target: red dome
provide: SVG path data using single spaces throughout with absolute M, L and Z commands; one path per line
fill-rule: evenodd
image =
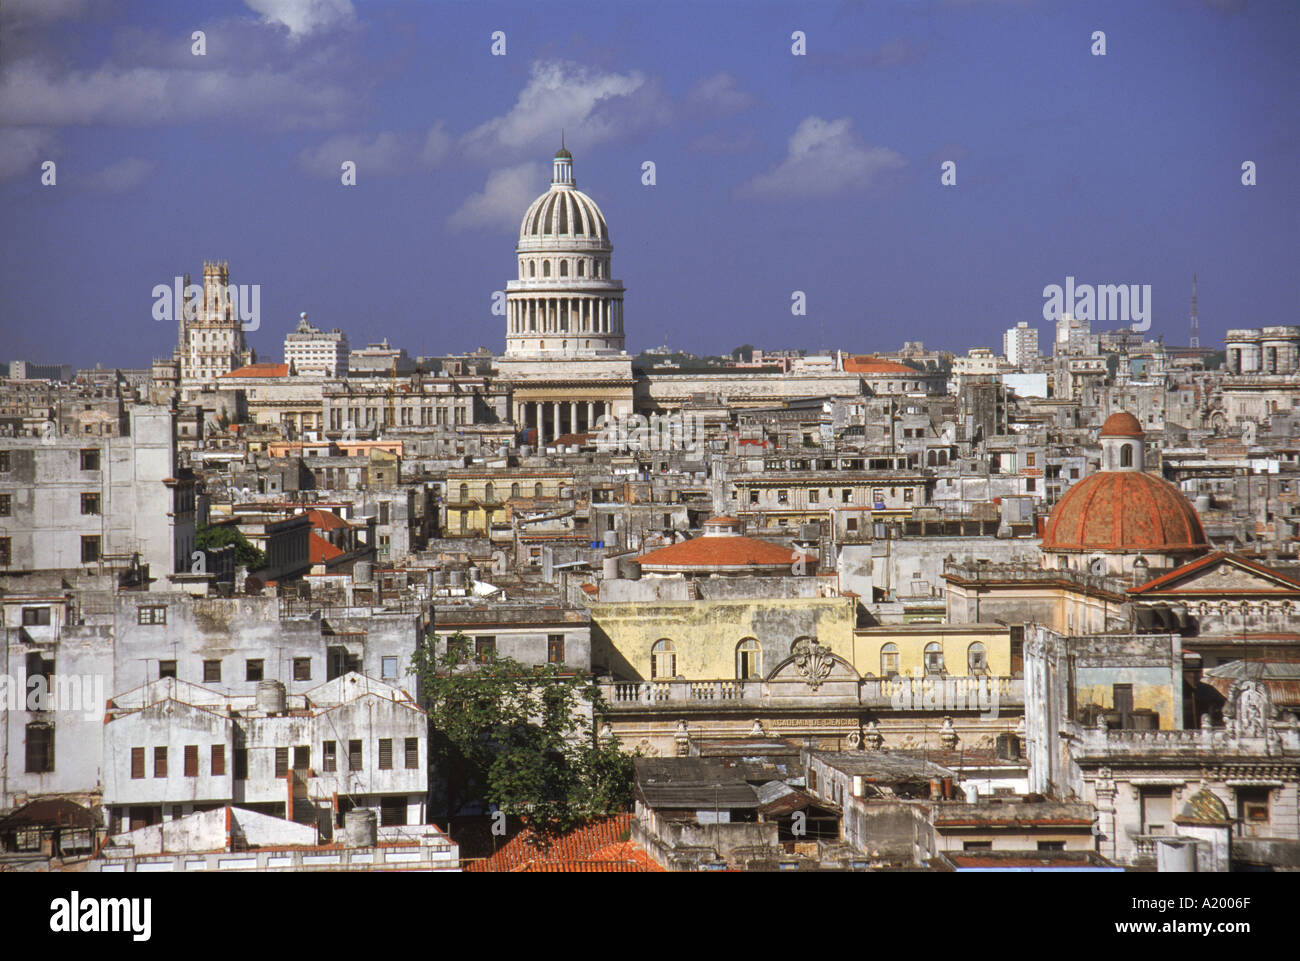
M 1103 437 L 1113 436 L 1122 437 L 1144 437 L 1144 432 L 1139 422 L 1135 416 L 1128 412 L 1120 411 L 1110 415 L 1103 424 L 1100 434 Z
M 1200 553 L 1209 548 L 1200 520 L 1194 508 L 1174 485 L 1156 476 L 1138 471 L 1107 471 L 1094 474 L 1075 484 L 1057 504 L 1048 520 L 1042 544 L 1043 550 L 1123 552 Z M 1115 414 L 1107 422 L 1121 416 L 1134 419 L 1128 414 Z

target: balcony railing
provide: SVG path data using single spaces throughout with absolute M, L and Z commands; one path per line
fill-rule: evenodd
M 821 697 L 838 702 L 845 701 L 844 686 L 812 688 L 794 679 L 783 678 L 777 681 L 726 679 L 693 680 L 670 679 L 630 682 L 613 681 L 600 683 L 602 696 L 613 711 L 642 711 L 648 708 L 689 706 L 748 707 L 786 702 L 796 692 L 811 699 Z M 1024 679 L 1002 676 L 933 676 L 923 677 L 866 678 L 853 682 L 856 693 L 848 695 L 849 703 L 864 707 L 912 711 L 947 712 L 976 712 L 1024 707 Z

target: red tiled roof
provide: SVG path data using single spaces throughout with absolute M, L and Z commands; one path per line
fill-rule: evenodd
M 786 547 L 766 541 L 739 536 L 702 536 L 653 551 L 637 558 L 642 567 L 671 569 L 701 567 L 743 567 L 748 566 L 771 567 L 793 565 L 801 556 L 806 565 L 815 566 L 818 561 L 814 557 L 800 554 Z
M 631 862 L 640 865 L 640 857 L 625 849 L 626 844 L 650 861 L 641 848 L 619 840 L 631 827 L 635 816 L 629 813 L 612 816 L 576 829 L 554 840 L 547 847 L 533 843 L 534 834 L 529 830 L 520 832 L 492 856 L 466 865 L 466 870 L 484 872 L 533 871 L 641 871 L 658 869 L 641 866 L 623 866 Z
M 287 377 L 289 373 L 289 365 L 284 363 L 258 363 L 242 367 L 222 375 L 223 378 Z
M 873 355 L 861 355 L 844 358 L 844 372 L 854 373 L 897 374 L 918 375 L 922 372 L 903 364 L 882 359 Z
M 1218 551 L 1179 567 L 1144 584 L 1130 589 L 1128 594 L 1137 594 L 1158 592 L 1195 571 L 1208 567 L 1222 560 L 1226 560 L 1270 579 L 1280 581 L 1282 591 L 1289 587 L 1300 590 L 1300 582 L 1290 577 L 1244 557 L 1229 552 Z
M 309 559 L 312 564 L 325 563 L 343 555 L 345 552 L 311 530 L 308 535 L 309 551 Z
M 1197 512 L 1177 487 L 1159 477 L 1139 471 L 1105 471 L 1096 473 L 1073 485 L 1055 507 L 1047 523 L 1042 542 L 1042 550 L 1082 550 L 1180 552 L 1209 549 L 1208 543 Z
M 1105 437 L 1144 437 L 1144 432 L 1137 418 L 1129 412 L 1119 411 L 1108 416 L 1101 429 L 1100 436 Z
M 331 512 L 317 509 L 311 509 L 306 512 L 314 528 L 327 531 L 347 528 L 348 524 L 337 515 Z

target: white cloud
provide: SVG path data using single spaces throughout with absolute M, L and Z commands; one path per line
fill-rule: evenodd
M 247 120 L 251 118 L 277 126 L 316 128 L 336 125 L 355 102 L 356 93 L 340 83 L 325 81 L 313 71 L 291 67 L 290 72 L 276 73 L 265 68 L 235 71 L 144 66 L 126 68 L 106 63 L 92 70 L 57 71 L 49 63 L 30 58 L 10 64 L 0 79 L 0 124 L 98 125 L 145 126 L 219 118 Z
M 685 102 L 688 107 L 705 112 L 720 114 L 731 114 L 741 112 L 753 106 L 758 101 L 755 96 L 742 88 L 736 78 L 725 72 L 720 72 L 698 80 L 686 94 Z
M 0 180 L 29 174 L 35 183 L 40 174 L 40 163 L 51 157 L 55 147 L 54 136 L 50 131 L 40 128 L 0 127 Z
M 756 199 L 804 198 L 828 196 L 847 191 L 869 188 L 887 174 L 905 167 L 907 162 L 902 155 L 888 148 L 864 144 L 851 130 L 851 120 L 846 117 L 831 121 L 810 115 L 801 122 L 789 140 L 786 159 L 770 171 L 757 175 L 737 189 L 737 196 Z
M 355 13 L 350 0 L 243 0 L 249 8 L 262 15 L 263 22 L 284 25 L 295 39 L 320 29 L 354 19 Z
M 534 62 L 531 77 L 510 111 L 475 128 L 462 139 L 465 152 L 482 160 L 500 156 L 503 152 L 515 155 L 527 151 L 558 147 L 562 127 L 581 149 L 669 122 L 668 101 L 656 84 L 637 71 L 621 74 L 599 72 L 566 62 Z
M 530 162 L 493 171 L 489 174 L 483 191 L 472 195 L 448 218 L 448 227 L 454 230 L 485 228 L 506 228 L 517 230 L 527 207 L 541 192 L 544 187 L 546 172 L 542 165 Z
M 330 138 L 318 146 L 306 148 L 299 155 L 299 165 L 307 172 L 326 178 L 339 177 L 343 161 L 356 162 L 358 176 L 395 176 L 436 168 L 446 156 L 451 141 L 440 122 L 425 134 L 386 131 L 371 135 L 341 135 Z
M 89 189 L 116 192 L 129 190 L 140 184 L 154 165 L 139 158 L 129 157 L 111 164 L 80 179 L 77 183 Z

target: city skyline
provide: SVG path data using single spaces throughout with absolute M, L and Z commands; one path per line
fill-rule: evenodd
M 216 256 L 231 263 L 231 282 L 261 287 L 261 326 L 247 338 L 263 359 L 275 358 L 302 310 L 322 329 L 341 327 L 355 346 L 385 338 L 413 354 L 446 354 L 505 345 L 492 297 L 514 275 L 512 250 L 524 206 L 542 191 L 563 128 L 579 181 L 610 218 L 619 279 L 627 286 L 628 353 L 663 343 L 697 354 L 723 354 L 738 345 L 895 351 L 906 339 L 953 351 L 1000 346 L 1003 331 L 1027 320 L 1047 343 L 1043 288 L 1074 276 L 1080 283 L 1150 285 L 1150 338 L 1188 342 L 1192 273 L 1198 274 L 1201 344 L 1219 345 L 1227 328 L 1268 326 L 1297 249 L 1296 186 L 1279 174 L 1296 147 L 1289 124 L 1297 67 L 1287 55 L 1300 17 L 1287 5 L 1165 4 L 1148 8 L 926 3 L 881 10 L 848 3 L 798 9 L 760 4 L 741 22 L 725 7 L 600 8 L 582 4 L 484 7 L 254 2 L 213 5 L 202 18 L 158 4 L 5 4 L 9 59 L 0 77 L 0 190 L 17 228 L 0 240 L 0 298 L 8 359 L 139 368 L 171 351 L 175 326 L 151 319 L 152 289 Z M 356 163 L 356 186 L 342 185 L 341 162 Z M 807 315 L 791 316 L 793 292 L 806 294 Z M 1244 161 L 1255 163 L 1257 186 L 1242 184 Z M 955 163 L 955 186 L 941 184 L 943 162 Z M 56 184 L 41 184 L 45 161 L 56 163 Z M 1094 30 L 1106 31 L 1106 55 L 1095 56 Z M 193 53 L 192 31 L 204 31 L 204 54 Z

